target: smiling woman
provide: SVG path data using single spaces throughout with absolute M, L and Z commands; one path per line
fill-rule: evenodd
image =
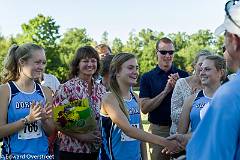
M 131 87 L 137 83 L 138 74 L 138 69 L 139 69 L 136 57 L 130 53 L 120 53 L 115 55 L 111 63 L 110 68 L 110 89 L 111 93 L 106 94 L 104 98 L 102 103 L 101 110 L 102 144 L 99 156 L 99 160 L 113 159 L 118 160 L 122 160 L 129 159 L 134 160 L 147 159 L 146 148 L 144 142 L 149 142 L 160 145 L 166 146 L 171 149 L 180 147 L 174 142 L 171 142 L 162 137 L 145 132 L 142 128 L 139 101 L 137 94 L 133 93 Z
M 90 131 L 84 134 L 73 132 L 75 131 L 68 131 L 60 129 L 59 137 L 60 141 L 60 159 L 63 160 L 75 159 L 76 160 L 96 160 L 99 152 L 101 138 L 99 122 L 100 113 L 100 105 L 102 98 L 106 91 L 104 86 L 101 84 L 95 82 L 98 77 L 98 72 L 100 68 L 100 63 L 99 56 L 97 52 L 93 47 L 89 46 L 85 46 L 78 49 L 70 65 L 70 71 L 69 78 L 70 78 L 67 82 L 60 86 L 54 97 L 54 102 L 53 100 L 54 107 L 56 107 L 67 104 L 67 103 L 82 99 L 87 99 L 89 103 L 89 106 L 93 112 L 93 117 L 96 122 L 97 127 L 94 131 Z
M 28 43 L 19 46 L 13 45 L 9 50 L 9 52 L 5 60 L 4 68 L 1 79 L 4 84 L 0 86 L 0 138 L 3 138 L 2 156 L 12 155 L 13 156 L 19 156 L 28 154 L 31 155 L 41 155 L 43 156 L 48 154 L 48 144 L 47 135 L 50 135 L 54 129 L 53 122 L 51 118 L 51 105 L 52 101 L 51 91 L 46 87 L 44 87 L 34 82 L 34 80 L 40 77 L 45 66 L 46 60 L 45 53 L 42 47 L 32 43 Z

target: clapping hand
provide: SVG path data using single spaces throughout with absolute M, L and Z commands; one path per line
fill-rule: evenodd
M 41 114 L 43 123 L 44 122 L 48 119 L 52 117 L 52 106 L 48 103 L 43 107 L 41 109 Z
M 41 112 L 41 108 L 38 104 L 38 103 L 33 102 L 30 107 L 30 112 L 28 116 L 26 117 L 29 124 L 30 123 L 35 122 L 35 121 L 40 120 L 42 119 Z
M 168 80 L 173 88 L 174 88 L 175 85 L 177 80 L 180 78 L 178 73 L 173 73 L 175 74 L 171 74 L 167 77 L 170 78 Z
M 176 82 L 179 78 L 179 77 L 178 73 L 173 73 L 175 74 L 171 74 L 167 77 L 169 78 L 167 82 L 166 86 L 164 90 L 167 92 L 165 93 L 169 93 L 171 90 L 172 92 L 172 90 L 175 86 Z

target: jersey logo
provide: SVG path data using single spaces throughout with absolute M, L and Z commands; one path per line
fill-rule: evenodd
M 15 108 L 18 109 L 30 108 L 30 107 L 32 104 L 31 100 L 30 102 L 24 101 L 22 102 L 16 102 L 16 104 Z

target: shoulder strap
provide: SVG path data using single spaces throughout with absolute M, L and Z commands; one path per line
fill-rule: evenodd
M 35 83 L 36 87 L 36 92 L 44 98 L 45 98 L 42 88 L 40 85 L 41 84 Z
M 205 97 L 204 96 L 203 90 L 200 90 L 197 94 L 197 95 L 194 101 L 200 99 L 201 97 Z
M 8 84 L 10 88 L 10 95 L 9 99 L 10 97 L 9 102 L 9 104 L 11 100 L 16 94 L 17 96 L 17 93 L 21 92 L 19 90 L 14 83 L 15 82 L 9 81 Z
M 130 88 L 130 93 L 134 100 L 138 103 L 138 102 L 136 98 L 133 93 L 132 88 Z

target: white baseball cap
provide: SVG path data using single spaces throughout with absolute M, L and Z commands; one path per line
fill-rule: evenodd
M 230 6 L 229 11 L 228 9 L 229 15 L 230 15 L 232 19 L 236 24 L 233 23 L 230 19 L 228 15 L 225 15 L 225 18 L 223 24 L 222 24 L 217 28 L 216 29 L 214 34 L 218 36 L 219 35 L 225 31 L 227 31 L 234 34 L 238 35 L 240 38 L 240 27 L 237 26 L 240 26 L 240 3 L 236 3 L 235 5 Z

